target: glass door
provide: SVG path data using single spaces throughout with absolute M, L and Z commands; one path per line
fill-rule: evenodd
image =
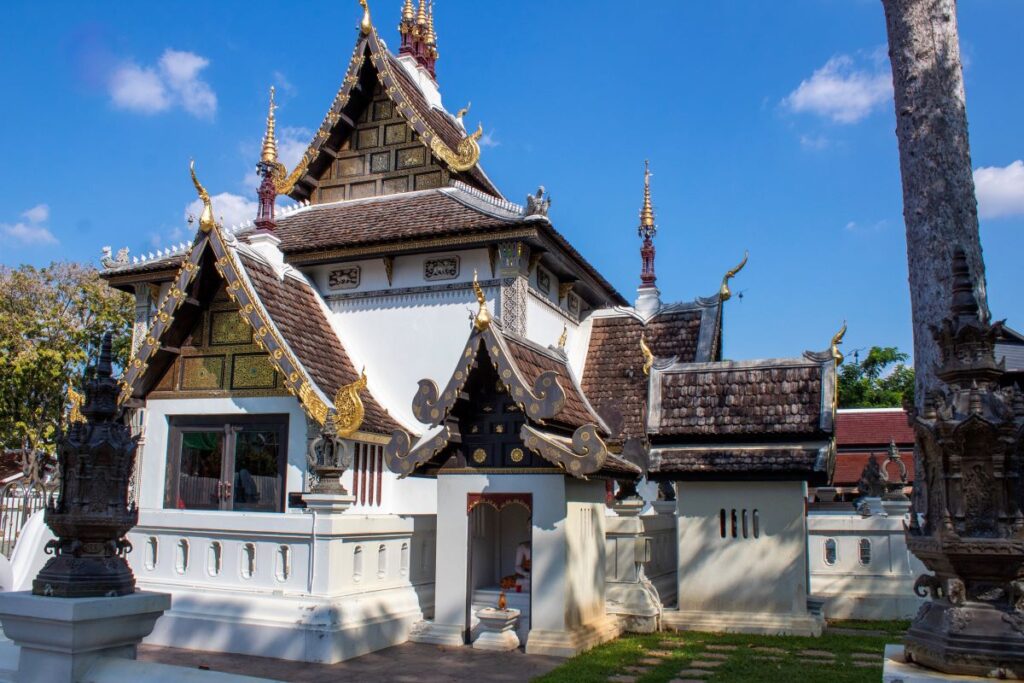
M 177 475 L 175 509 L 224 509 L 223 484 L 222 473 L 223 469 L 225 433 L 223 429 L 217 431 L 211 430 L 181 430 L 181 454 Z
M 276 429 L 256 428 L 234 428 L 234 439 L 233 456 L 230 470 L 232 474 L 233 510 L 262 511 L 276 511 L 281 498 L 280 455 L 282 451 L 280 441 L 280 431 Z

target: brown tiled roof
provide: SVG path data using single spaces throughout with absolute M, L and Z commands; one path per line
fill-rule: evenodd
M 785 478 L 789 476 L 805 478 L 810 474 L 816 474 L 819 480 L 826 476 L 828 469 L 827 450 L 821 446 L 782 446 L 766 448 L 736 445 L 725 448 L 689 447 L 674 447 L 655 450 L 651 458 L 656 464 L 651 469 L 651 473 L 664 475 L 715 476 L 740 476 L 755 475 L 759 478 Z
M 640 347 L 640 335 L 644 334 L 648 345 L 656 357 L 665 358 L 677 357 L 680 362 L 691 362 L 695 360 L 702 319 L 702 308 L 661 313 L 644 326 L 638 319 L 628 314 L 612 317 L 602 317 L 593 319 L 590 343 L 581 384 L 584 392 L 612 432 L 613 441 L 645 436 L 645 415 L 647 403 L 647 380 L 642 371 L 644 360 Z
M 513 227 L 523 221 L 516 218 L 502 218 L 476 210 L 452 198 L 448 191 L 430 190 L 369 199 L 311 206 L 277 220 L 276 236 L 281 239 L 280 250 L 289 255 L 315 250 L 324 250 L 424 238 L 481 233 L 498 228 Z
M 909 425 L 907 413 L 901 408 L 889 410 L 838 410 L 836 417 L 836 439 L 838 448 L 876 445 L 883 451 L 893 439 L 898 445 L 913 444 L 915 439 L 914 431 Z
M 566 360 L 557 359 L 551 351 L 540 351 L 531 344 L 505 335 L 505 341 L 516 365 L 531 387 L 542 373 L 552 371 L 558 374 L 560 378 L 559 384 L 565 392 L 566 400 L 563 408 L 552 420 L 574 428 L 587 424 L 597 424 L 600 428 L 600 419 L 589 410 L 583 397 L 577 388 Z
M 868 462 L 871 452 L 867 451 L 855 451 L 851 452 L 837 452 L 836 457 L 836 465 L 832 485 L 837 486 L 856 486 L 860 479 L 863 471 Z M 907 478 L 909 483 L 914 482 L 914 455 L 912 447 L 905 449 L 900 449 L 901 458 L 907 468 Z M 873 451 L 880 465 L 884 465 L 887 454 L 887 448 L 881 448 Z M 890 465 L 890 475 L 896 475 L 895 467 Z
M 239 250 L 237 254 L 251 281 L 258 297 L 296 357 L 328 399 L 332 401 L 339 388 L 356 381 L 359 375 L 326 317 L 314 291 L 309 285 L 289 276 L 279 279 L 269 265 Z M 362 431 L 388 433 L 399 427 L 368 391 L 361 394 L 365 409 L 365 416 Z
M 698 437 L 720 437 L 815 434 L 820 431 L 823 376 L 821 364 L 796 360 L 779 360 L 753 363 L 703 363 L 660 373 L 661 389 L 661 415 L 658 434 Z

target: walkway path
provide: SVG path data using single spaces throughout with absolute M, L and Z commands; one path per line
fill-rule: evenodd
M 475 683 L 481 681 L 500 683 L 524 683 L 557 667 L 565 660 L 552 657 L 526 655 L 520 651 L 508 653 L 483 652 L 469 647 L 455 648 L 408 643 L 333 665 L 313 664 L 242 655 L 203 652 L 143 645 L 139 648 L 138 659 L 195 668 L 201 667 L 216 671 L 268 678 L 280 681 L 322 683 L 329 680 L 347 680 L 363 682 L 426 683 Z

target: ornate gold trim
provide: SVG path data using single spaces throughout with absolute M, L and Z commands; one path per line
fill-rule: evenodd
M 485 330 L 490 326 L 491 318 L 487 307 L 486 298 L 479 284 L 476 270 L 474 269 L 473 281 L 472 284 L 474 292 L 478 302 L 479 308 L 474 320 L 474 326 L 477 331 L 481 332 Z
M 336 430 L 337 436 L 343 438 L 349 438 L 356 433 L 364 420 L 365 412 L 364 405 L 359 394 L 367 387 L 367 378 L 365 368 L 358 379 L 354 382 L 339 388 L 334 400 L 335 413 L 333 419 Z

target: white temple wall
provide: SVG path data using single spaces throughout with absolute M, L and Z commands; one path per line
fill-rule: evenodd
M 605 509 L 605 486 L 602 480 L 586 481 L 566 478 L 566 501 L 567 587 L 565 623 L 572 629 L 605 617 Z
M 433 611 L 435 519 L 431 516 L 365 516 L 223 512 L 215 514 L 175 510 L 143 510 L 138 526 L 127 535 L 135 548 L 128 558 L 141 589 L 172 593 L 174 601 L 147 642 L 175 647 L 256 655 L 310 662 L 336 662 L 406 641 L 412 626 Z
M 877 514 L 865 517 L 854 511 L 852 507 L 848 512 L 812 511 L 808 516 L 811 587 L 813 597 L 825 599 L 825 613 L 828 618 L 855 619 L 908 619 L 913 617 L 925 599 L 913 594 L 913 584 L 917 577 L 930 572 L 907 547 L 903 525 L 905 518 L 901 512 Z
M 149 399 L 146 404 L 145 441 L 139 454 L 140 482 L 139 507 L 143 509 L 162 509 L 164 504 L 169 426 L 169 418 L 176 416 L 288 414 L 288 453 L 285 492 L 298 492 L 303 490 L 306 461 L 307 431 L 305 414 L 296 398 L 278 397 L 188 399 Z
M 804 506 L 806 486 L 801 482 L 745 482 L 681 482 L 677 484 L 678 536 L 678 612 L 665 614 L 666 623 L 672 628 L 818 635 L 822 629 L 821 620 L 808 613 L 807 533 Z
M 542 293 L 531 289 L 530 293 L 527 299 L 527 337 L 544 347 L 557 346 L 564 329 L 568 327 L 566 349 L 573 343 L 579 326 L 567 315 L 555 309 L 555 304 L 544 302 Z

